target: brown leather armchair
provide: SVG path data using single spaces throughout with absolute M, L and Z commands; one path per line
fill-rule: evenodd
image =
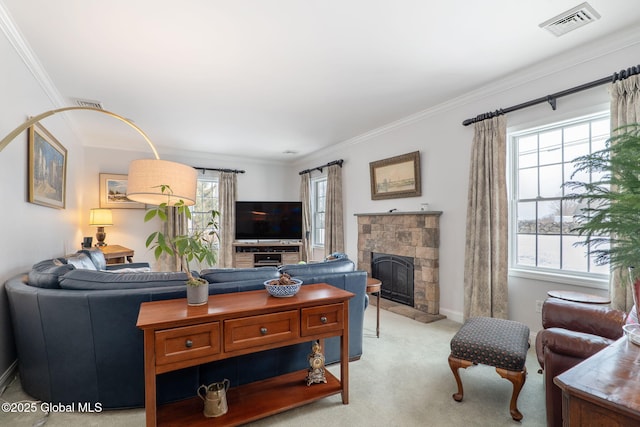
M 539 363 L 544 372 L 544 378 L 546 402 L 547 426 L 562 427 L 562 396 L 560 388 L 553 383 L 553 378 L 613 343 L 623 335 L 623 329 L 626 313 L 603 305 L 572 302 L 556 298 L 548 298 L 544 303 L 542 309 L 542 324 L 544 329 L 538 332 L 536 338 L 536 352 Z

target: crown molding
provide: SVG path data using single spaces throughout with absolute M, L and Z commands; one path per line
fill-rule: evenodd
M 55 107 L 62 107 L 66 106 L 64 99 L 60 94 L 42 65 L 26 40 L 18 28 L 3 2 L 0 0 L 0 27 L 14 49 L 35 79 L 42 88 Z

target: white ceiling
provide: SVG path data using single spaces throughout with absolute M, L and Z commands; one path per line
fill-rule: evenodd
M 640 6 L 630 0 L 588 0 L 603 18 L 558 38 L 537 25 L 579 4 L 581 0 L 439 0 L 133 0 L 0 0 L 15 34 L 44 70 L 55 107 L 72 105 L 72 97 L 100 101 L 104 108 L 131 119 L 148 134 L 160 151 L 177 149 L 267 159 L 283 158 L 283 151 L 296 151 L 295 158 L 344 141 L 477 89 L 515 71 L 640 24 Z M 134 139 L 122 123 L 90 113 L 70 113 L 76 131 L 87 145 L 128 148 Z

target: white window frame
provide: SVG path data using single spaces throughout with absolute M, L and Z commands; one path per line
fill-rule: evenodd
M 597 120 L 611 116 L 608 111 L 601 111 L 597 113 L 578 116 L 562 121 L 535 126 L 520 126 L 516 129 L 508 129 L 507 139 L 508 171 L 509 223 L 509 275 L 511 276 L 544 281 L 548 281 L 562 284 L 580 286 L 589 288 L 608 289 L 609 275 L 595 273 L 571 271 L 533 266 L 525 266 L 516 264 L 517 258 L 517 241 L 518 231 L 517 217 L 518 191 L 518 150 L 515 145 L 518 137 L 528 133 L 539 132 L 560 127 L 564 127 L 589 120 Z
M 324 248 L 324 237 L 322 242 L 317 242 L 317 215 L 319 212 L 326 213 L 326 192 L 327 176 L 321 176 L 316 178 L 312 178 L 310 181 L 311 189 L 310 193 L 311 209 L 311 243 L 313 247 L 318 248 Z M 318 211 L 318 206 L 317 187 L 320 182 L 324 182 L 325 188 L 325 204 L 322 211 Z M 324 236 L 324 230 L 322 234 Z

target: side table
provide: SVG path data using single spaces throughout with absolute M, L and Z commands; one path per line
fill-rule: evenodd
M 377 312 L 376 333 L 377 338 L 379 338 L 380 326 L 380 294 L 382 283 L 379 279 L 367 277 L 366 293 L 377 294 L 377 301 L 376 308 Z
M 103 253 L 107 264 L 120 264 L 128 262 L 130 263 L 133 262 L 134 250 L 118 245 L 109 245 L 105 246 L 97 246 Z
M 547 296 L 575 302 L 594 304 L 610 304 L 610 299 L 606 297 L 603 297 L 595 295 L 578 292 L 570 291 L 552 290 L 547 292 Z

